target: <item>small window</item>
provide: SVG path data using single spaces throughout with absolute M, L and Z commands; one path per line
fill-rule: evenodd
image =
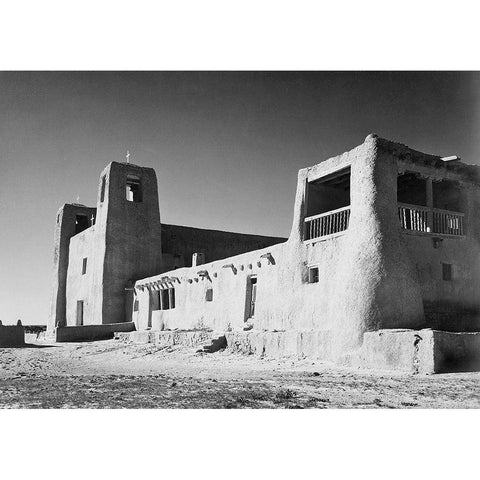
M 213 288 L 208 288 L 206 291 L 206 301 L 208 302 L 212 302 L 213 300 Z
M 159 302 L 159 307 L 158 309 L 162 310 L 166 310 L 175 308 L 175 289 L 173 288 L 167 288 L 169 289 L 164 289 L 159 291 L 159 298 L 158 296 Z
M 101 187 L 100 202 L 103 202 L 104 200 L 105 194 L 106 182 L 106 178 L 104 175 L 102 178 Z
M 87 258 L 83 258 L 82 267 L 82 275 L 85 275 L 87 270 Z
M 309 267 L 308 274 L 308 283 L 318 283 L 319 281 L 319 268 L 317 267 Z
M 139 308 L 139 301 L 136 299 L 135 299 L 133 307 L 133 311 L 136 312 L 138 312 Z
M 134 202 L 139 203 L 137 202 L 142 202 L 142 198 L 141 183 L 139 177 L 129 176 L 128 175 L 126 183 L 126 197 L 127 201 Z
M 442 277 L 444 281 L 452 281 L 453 279 L 453 273 L 452 264 L 444 263 L 442 263 Z

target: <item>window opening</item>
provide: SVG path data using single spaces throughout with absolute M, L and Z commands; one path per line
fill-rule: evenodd
M 308 283 L 318 283 L 319 281 L 319 268 L 317 267 L 309 267 L 308 274 Z
M 90 226 L 88 217 L 87 215 L 83 215 L 79 214 L 81 215 L 76 215 L 75 220 L 75 234 L 77 234 L 85 230 Z
M 412 205 L 427 206 L 427 187 L 425 178 L 421 178 L 418 174 L 411 172 L 405 172 L 397 177 L 397 202 Z
M 103 175 L 101 185 L 101 189 L 100 202 L 103 202 L 104 200 L 105 195 L 106 181 L 106 177 L 104 176 Z
M 462 201 L 461 188 L 458 183 L 450 180 L 444 180 L 440 181 L 435 181 L 432 183 L 433 197 L 433 208 L 458 212 L 462 212 L 463 208 Z
M 142 198 L 141 183 L 139 177 L 129 176 L 128 175 L 126 183 L 126 197 L 127 201 L 134 202 L 142 202 Z
M 87 266 L 87 258 L 83 258 L 82 265 L 82 275 L 85 275 L 86 274 Z
M 206 301 L 208 302 L 212 302 L 213 300 L 213 288 L 207 288 L 206 293 Z
M 442 277 L 444 281 L 452 281 L 453 279 L 453 277 L 452 264 L 444 263 L 442 263 Z

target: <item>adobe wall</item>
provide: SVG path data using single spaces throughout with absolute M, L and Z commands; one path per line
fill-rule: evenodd
M 55 332 L 55 342 L 71 342 L 92 341 L 113 338 L 115 332 L 132 332 L 135 328 L 133 322 L 122 322 L 120 323 L 115 323 L 100 325 L 72 326 L 58 327 Z
M 356 367 L 424 374 L 443 373 L 458 371 L 475 371 L 480 367 L 480 333 L 453 333 L 428 329 L 412 330 L 392 329 L 366 333 L 362 347 L 350 357 L 345 359 L 347 364 Z
M 17 347 L 25 345 L 25 331 L 23 326 L 19 325 L 13 325 L 15 326 L 7 325 L 0 325 L 0 347 Z
M 155 329 L 186 329 L 207 327 L 223 331 L 229 328 L 243 328 L 245 316 L 245 294 L 248 276 L 257 274 L 259 293 L 263 299 L 267 299 L 270 292 L 275 293 L 275 288 L 271 281 L 275 277 L 277 265 L 270 265 L 266 259 L 260 258 L 263 253 L 270 252 L 276 260 L 281 258 L 282 244 L 258 251 L 252 252 L 216 262 L 209 263 L 195 267 L 182 268 L 136 282 L 137 299 L 139 303 L 139 311 L 137 316 L 137 329 L 141 330 L 151 326 Z M 138 286 L 158 281 L 166 275 L 179 279 L 172 284 L 175 288 L 175 308 L 168 310 L 151 310 L 152 304 L 152 295 L 157 295 L 156 290 L 139 290 Z M 213 302 L 206 301 L 206 292 L 207 288 L 213 288 Z M 201 271 L 208 271 L 209 279 L 196 274 Z M 236 273 L 230 267 L 222 268 L 232 262 L 235 266 Z
M 72 237 L 70 241 L 69 254 L 69 263 L 67 277 L 67 282 L 66 295 L 67 299 L 66 314 L 66 326 L 72 326 L 76 325 L 77 315 L 77 301 L 84 301 L 83 312 L 83 321 L 84 325 L 95 323 L 94 310 L 95 298 L 93 276 L 94 278 L 95 232 L 95 225 L 88 229 Z M 83 263 L 83 258 L 87 258 L 86 272 L 82 275 Z
M 445 235 L 425 234 L 418 232 L 403 230 L 402 235 L 402 244 L 416 271 L 422 295 L 426 317 L 425 326 L 442 330 L 465 331 L 480 330 L 480 218 L 477 214 L 480 210 L 480 188 L 476 172 L 471 170 L 471 166 L 463 165 L 463 169 L 454 165 L 450 168 L 446 165 L 415 163 L 403 160 L 398 162 L 400 172 L 406 171 L 419 173 L 423 176 L 438 180 L 446 179 L 454 181 L 460 186 L 463 198 L 462 204 L 464 216 L 465 237 L 449 237 Z M 442 263 L 452 264 L 453 274 L 453 281 L 445 281 L 442 277 Z
M 396 200 L 397 165 L 394 158 L 387 157 L 380 151 L 375 137 L 368 137 L 365 143 L 351 151 L 299 172 L 292 230 L 289 240 L 285 243 L 193 268 L 183 268 L 136 282 L 136 286 L 160 280 L 164 276 L 178 277 L 179 282 L 175 283 L 176 309 L 150 311 L 151 295 L 146 291 L 139 293 L 138 328 L 196 328 L 204 326 L 219 330 L 244 328 L 247 280 L 249 275 L 257 275 L 257 298 L 254 325 L 255 330 L 319 330 L 331 332 L 331 357 L 337 357 L 360 346 L 365 331 L 381 328 L 418 326 L 423 320 L 423 309 L 420 292 L 410 263 L 402 255 Z M 330 238 L 324 238 L 311 242 L 303 242 L 303 231 L 307 182 L 346 166 L 351 166 L 351 217 L 349 230 Z M 319 283 L 308 284 L 308 265 L 319 265 Z M 209 286 L 213 288 L 213 302 L 206 302 L 206 290 Z M 211 281 L 196 274 L 201 270 L 206 270 Z M 275 264 L 260 256 L 267 253 L 272 255 Z M 236 273 L 229 267 L 233 263 Z
M 182 264 L 176 266 L 191 266 L 192 253 L 203 252 L 205 255 L 205 262 L 209 262 L 259 249 L 280 243 L 285 242 L 285 238 L 263 236 L 204 229 L 174 225 L 162 224 L 162 250 L 165 257 L 169 255 L 181 257 Z M 173 268 L 173 257 L 169 265 L 165 265 L 167 271 Z
M 50 308 L 50 314 L 47 326 L 47 330 L 51 334 L 56 326 L 66 324 L 66 291 L 70 238 L 75 235 L 75 217 L 79 214 L 85 215 L 89 218 L 96 215 L 96 208 L 92 208 L 74 204 L 66 204 L 57 212 L 54 236 L 54 256 L 53 260 L 54 268 L 54 272 L 52 284 L 52 294 Z

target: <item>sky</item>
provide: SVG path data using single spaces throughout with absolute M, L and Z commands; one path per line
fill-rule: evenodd
M 128 149 L 131 163 L 155 168 L 158 178 L 161 221 L 165 223 L 273 236 L 288 236 L 291 227 L 297 171 L 349 150 L 361 143 L 370 132 L 425 152 L 444 156 L 459 155 L 465 163 L 480 164 L 479 96 L 480 72 L 458 72 L 0 72 L 0 319 L 3 323 L 46 324 L 50 305 L 53 257 L 53 235 L 57 210 L 65 203 L 77 202 L 94 207 L 100 171 L 111 161 L 124 161 Z

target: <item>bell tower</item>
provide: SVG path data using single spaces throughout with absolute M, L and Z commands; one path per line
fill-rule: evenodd
M 126 301 L 125 287 L 130 280 L 142 278 L 159 273 L 162 265 L 161 242 L 161 230 L 156 172 L 151 168 L 142 167 L 129 163 L 112 162 L 101 173 L 98 190 L 96 222 L 95 222 L 92 295 L 94 304 L 93 317 L 88 323 L 97 324 L 119 323 L 125 321 Z

